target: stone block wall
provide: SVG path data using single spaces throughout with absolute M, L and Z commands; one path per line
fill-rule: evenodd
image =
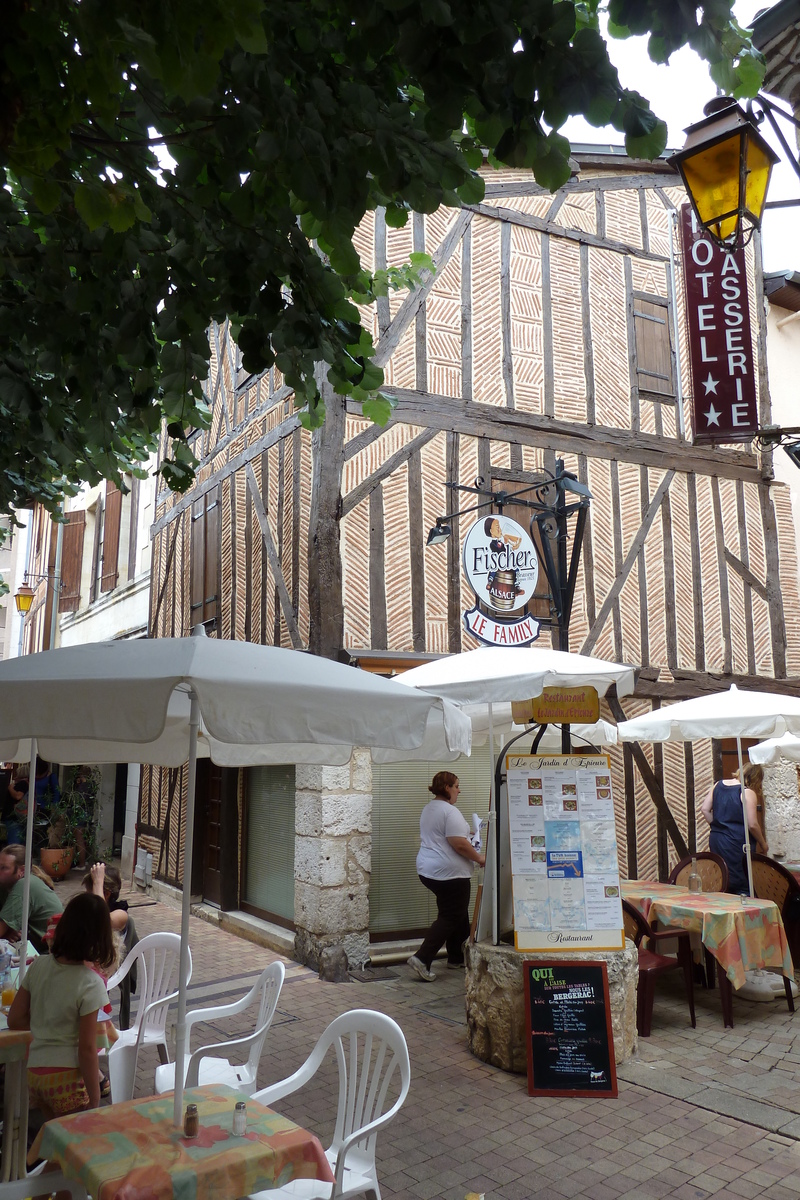
M 341 767 L 298 765 L 296 769 L 295 839 L 295 956 L 303 963 L 318 969 L 322 950 L 328 946 L 344 946 L 351 967 L 362 968 L 369 956 L 369 889 L 371 869 L 372 789 L 371 761 L 368 750 L 356 748 L 348 765 Z
M 771 855 L 785 862 L 800 863 L 800 799 L 797 768 L 794 763 L 784 761 L 764 768 L 765 827 Z

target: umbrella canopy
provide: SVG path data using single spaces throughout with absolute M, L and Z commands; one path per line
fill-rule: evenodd
M 773 765 L 783 760 L 800 763 L 800 738 L 791 733 L 785 733 L 780 737 L 767 740 L 751 747 L 748 751 L 751 762 L 762 765 Z
M 398 681 L 407 686 L 428 691 L 463 705 L 518 701 L 538 697 L 547 686 L 593 686 L 602 697 L 613 683 L 619 695 L 632 694 L 635 684 L 634 669 L 630 666 L 611 663 L 592 657 L 544 648 L 481 647 L 477 649 L 430 662 L 399 675 Z
M 619 738 L 624 741 L 692 741 L 707 738 L 742 737 L 775 737 L 787 733 L 800 734 L 800 697 L 757 691 L 740 691 L 734 684 L 729 691 L 697 697 L 645 713 L 618 725 Z
M 222 766 L 265 762 L 277 747 L 282 761 L 330 761 L 331 747 L 346 762 L 354 745 L 379 747 L 399 759 L 432 740 L 443 753 L 470 752 L 470 721 L 451 704 L 332 661 L 290 650 L 205 637 L 201 626 L 191 638 L 107 642 L 53 650 L 0 663 L 0 726 L 5 742 L 0 752 L 15 759 L 26 741 L 33 775 L 36 752 L 54 760 L 150 762 L 168 766 L 189 762 L 181 933 L 182 939 L 175 1061 L 183 1062 L 186 1039 L 186 990 L 196 768 L 199 745 Z M 27 936 L 33 804 L 28 806 L 27 860 L 22 938 Z M 176 1072 L 174 1111 L 176 1126 L 181 1120 L 183 1072 Z M 64 754 L 66 742 L 73 742 L 73 752 Z

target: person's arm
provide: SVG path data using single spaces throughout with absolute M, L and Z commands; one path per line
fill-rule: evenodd
M 764 854 L 768 854 L 768 845 L 762 833 L 757 817 L 757 798 L 756 794 L 752 789 L 746 788 L 744 793 L 747 816 L 748 828 L 750 833 L 756 841 L 757 849 L 758 853 Z
M 122 933 L 126 929 L 128 922 L 128 913 L 122 909 L 116 909 L 110 913 L 110 920 L 113 931 Z
M 90 1107 L 95 1108 L 100 1106 L 100 1087 L 97 1045 L 97 1019 L 98 1009 L 94 1011 L 81 1015 L 79 1021 L 78 1062 L 90 1101 Z
M 90 872 L 92 884 L 92 893 L 104 899 L 105 899 L 104 889 L 105 875 L 106 868 L 104 863 L 98 862 L 92 865 Z
M 447 838 L 448 843 L 459 854 L 469 860 L 474 862 L 483 867 L 485 864 L 485 854 L 475 849 L 470 842 L 468 837 L 454 836 Z
M 26 781 L 20 781 L 26 783 L 22 790 L 18 790 L 13 780 L 8 786 L 8 792 L 15 802 L 19 802 L 23 798 L 27 791 L 27 785 Z
M 14 930 L 3 921 L 0 919 L 0 937 L 11 942 L 18 942 L 21 936 L 19 932 Z
M 9 1010 L 7 1021 L 8 1029 L 30 1031 L 30 992 L 23 986 L 18 990 Z
M 704 799 L 700 809 L 701 813 L 707 824 L 711 825 L 713 818 L 713 785 L 709 790 Z

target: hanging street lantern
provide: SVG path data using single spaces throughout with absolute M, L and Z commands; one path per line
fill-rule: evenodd
M 32 606 L 34 595 L 34 589 L 25 581 L 14 595 L 15 603 L 18 613 L 24 616 L 28 614 Z
M 705 106 L 706 118 L 686 128 L 687 139 L 684 148 L 669 159 L 680 173 L 698 220 L 716 243 L 726 249 L 738 249 L 747 244 L 755 228 L 760 228 L 772 167 L 780 160 L 759 132 L 755 118 L 729 97 L 718 97 Z

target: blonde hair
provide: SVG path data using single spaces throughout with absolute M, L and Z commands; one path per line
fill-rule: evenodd
M 764 773 L 761 765 L 750 762 L 744 765 L 743 774 L 744 786 L 754 791 L 759 798 L 763 798 L 762 791 Z M 740 779 L 740 773 L 737 769 L 733 776 L 738 780 Z

